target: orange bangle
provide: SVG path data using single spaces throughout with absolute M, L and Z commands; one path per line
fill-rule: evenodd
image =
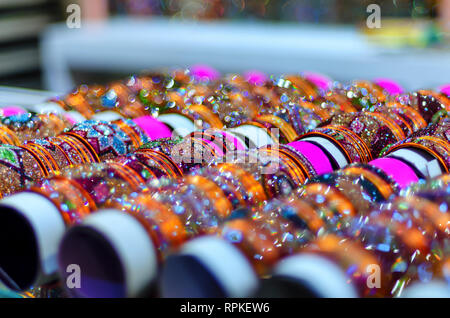
M 175 214 L 169 206 L 157 201 L 148 195 L 140 195 L 135 199 L 134 199 L 131 207 L 126 211 L 136 217 L 139 222 L 143 225 L 156 247 L 164 246 L 166 242 L 168 243 L 170 248 L 176 248 L 188 240 L 190 235 L 187 231 L 185 225 L 176 213 Z M 164 257 L 161 248 L 157 250 L 159 258 L 162 261 Z
M 46 167 L 45 163 L 40 159 L 38 154 L 32 149 L 22 146 L 16 146 L 28 152 L 34 159 L 37 162 L 42 175 L 45 177 L 47 177 L 49 176 L 49 172 Z
M 373 159 L 372 154 L 366 142 L 351 130 L 345 127 L 341 126 L 325 126 L 326 128 L 330 128 L 334 130 L 338 131 L 342 133 L 348 138 L 353 141 L 352 145 L 354 145 L 356 150 L 359 154 L 361 159 L 361 162 L 365 163 L 369 162 Z
M 308 81 L 299 76 L 292 75 L 288 75 L 287 77 L 286 75 L 286 79 L 291 82 L 294 88 L 301 91 L 307 96 L 310 98 L 314 99 L 318 97 L 318 95 L 316 91 L 311 85 Z
M 394 135 L 394 137 L 398 140 L 396 141 L 401 141 L 405 139 L 406 137 L 401 128 L 394 122 L 384 115 L 380 113 L 367 113 L 369 116 L 373 116 L 381 120 L 383 124 L 387 126 L 391 131 Z
M 84 155 L 85 161 L 86 163 L 93 162 L 99 162 L 101 161 L 97 153 L 93 147 L 82 137 L 74 133 L 71 132 L 67 132 L 60 135 L 60 138 L 62 138 L 75 147 Z
M 235 165 L 228 163 L 222 163 L 217 165 L 220 171 L 227 171 L 231 173 L 244 187 L 250 195 L 251 198 L 254 198 L 254 204 L 258 204 L 268 199 L 263 188 L 261 184 L 257 181 L 256 181 L 252 175 L 243 169 Z
M 73 154 L 71 153 L 67 153 L 66 150 L 62 149 L 65 154 L 70 158 L 70 162 L 73 164 L 80 164 L 87 163 L 86 159 L 75 144 L 73 144 L 73 140 L 72 140 L 68 138 L 70 136 L 59 135 L 59 136 L 47 139 L 52 140 L 52 144 L 56 144 L 60 142 L 66 144 L 71 148 L 69 149 L 75 153 L 77 158 L 74 158 Z
M 54 173 L 60 170 L 60 168 L 57 163 L 49 152 L 43 147 L 37 144 L 33 143 L 28 143 L 21 146 L 29 150 L 35 151 L 33 152 L 40 157 L 38 158 L 43 162 L 45 167 L 49 174 Z
M 167 175 L 170 176 L 174 178 L 182 177 L 183 176 L 183 172 L 182 171 L 170 157 L 163 153 L 162 152 L 151 149 L 140 149 L 135 153 L 143 154 L 141 155 L 146 156 L 151 159 L 157 161 L 160 165 L 162 167 L 166 170 Z
M 79 91 L 76 91 L 78 92 L 71 93 L 66 96 L 64 102 L 66 111 L 67 110 L 69 110 L 74 109 L 80 113 L 86 118 L 88 119 L 92 117 L 95 113 L 83 94 Z
M 95 203 L 87 192 L 77 183 L 64 177 L 54 176 L 39 187 L 35 186 L 31 187 L 30 191 L 38 193 L 51 200 L 59 211 L 66 225 L 72 225 L 81 221 L 82 220 L 93 211 L 97 210 Z M 54 192 L 59 194 L 56 196 L 51 194 Z M 48 189 L 46 183 L 50 187 Z
M 348 98 L 343 96 L 336 93 L 330 92 L 323 96 L 324 99 L 338 106 L 339 106 L 339 110 L 346 113 L 351 113 L 356 112 L 358 111 L 348 99 Z
M 196 176 L 189 175 L 184 178 L 184 180 L 187 184 L 191 184 L 195 186 L 200 189 L 211 202 L 213 202 L 216 211 L 217 211 L 220 218 L 224 219 L 230 215 L 232 211 L 232 205 L 223 192 L 214 182 L 204 177 L 196 175 Z
M 321 207 L 327 206 L 333 210 L 337 210 L 341 217 L 351 217 L 356 216 L 357 212 L 351 201 L 348 198 L 341 194 L 341 192 L 334 188 L 320 183 L 313 183 L 305 185 L 302 194 L 302 198 L 308 198 L 311 196 L 322 195 L 325 199 L 321 204 L 317 200 L 313 200 L 313 203 L 318 206 Z M 332 205 L 332 207 L 329 206 Z M 332 217 L 332 215 L 329 216 Z
M 425 120 L 421 114 L 415 109 L 409 106 L 403 105 L 401 103 L 395 102 L 389 102 L 391 103 L 386 103 L 386 107 L 394 109 L 397 112 L 401 111 L 401 115 L 405 116 L 406 117 L 412 122 L 414 126 L 413 131 L 416 131 L 426 127 L 427 125 L 426 121 Z
M 282 149 L 278 148 L 275 150 L 270 147 L 263 147 L 258 150 L 262 152 L 266 152 L 269 156 L 274 157 L 281 158 L 286 167 L 288 168 L 290 176 L 294 177 L 295 181 L 298 186 L 302 185 L 306 181 L 306 177 L 308 174 L 305 167 L 297 160 L 293 158 L 293 157 L 282 151 Z
M 15 133 L 6 126 L 1 124 L 0 125 L 0 141 L 3 143 L 18 146 L 22 143 L 21 142 Z
M 299 136 L 291 125 L 279 117 L 274 115 L 260 115 L 255 118 L 255 120 L 260 121 L 266 122 L 273 126 L 274 126 L 279 129 L 281 133 L 285 136 L 288 142 L 292 142 L 296 140 Z
M 145 180 L 141 177 L 132 169 L 130 167 L 121 165 L 114 162 L 107 162 L 108 166 L 114 170 L 118 175 L 130 185 L 133 191 L 135 191 L 142 190 L 142 186 L 145 185 Z
M 122 120 L 118 119 L 120 120 L 113 121 L 112 123 L 116 124 L 119 128 L 129 136 L 133 145 L 135 149 L 138 149 L 142 144 L 142 143 L 138 134 Z
M 353 84 L 357 87 L 365 88 L 366 89 L 372 94 L 376 97 L 379 102 L 384 102 L 386 101 L 386 97 L 384 94 L 382 89 L 381 89 L 375 84 L 371 82 L 367 81 L 357 81 Z
M 324 121 L 330 118 L 331 116 L 327 110 L 323 109 L 315 104 L 311 102 L 304 101 L 300 101 L 299 104 L 303 108 L 311 110 L 316 114 Z
M 354 166 L 350 166 L 343 169 L 344 174 L 351 174 L 359 176 L 363 176 L 376 187 L 385 199 L 388 200 L 395 192 L 391 185 L 383 179 L 374 173 L 368 170 L 361 167 Z
M 210 109 L 203 105 L 192 105 L 187 108 L 187 109 L 194 112 L 199 115 L 202 120 L 208 123 L 211 127 L 212 128 L 223 129 L 224 126 L 222 122 L 219 117 L 210 110 Z

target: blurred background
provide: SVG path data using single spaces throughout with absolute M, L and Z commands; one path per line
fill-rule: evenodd
M 0 0 L 0 85 L 46 90 L 62 94 L 78 83 L 101 83 L 147 69 L 162 69 L 191 66 L 195 64 L 208 64 L 223 72 L 242 72 L 256 69 L 272 74 L 306 71 L 322 72 L 337 80 L 346 81 L 361 78 L 391 77 L 410 89 L 433 87 L 450 82 L 450 0 L 259 0 Z M 366 22 L 370 14 L 366 8 L 371 4 L 378 4 L 381 9 L 381 29 L 368 29 Z M 73 17 L 74 11 L 68 10 L 70 4 L 77 4 L 81 10 L 81 28 L 70 28 L 66 22 Z

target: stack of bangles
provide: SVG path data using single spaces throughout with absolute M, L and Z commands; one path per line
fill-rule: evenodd
M 102 86 L 81 86 L 67 96 L 36 106 L 33 113 L 5 112 L 0 124 L 0 192 L 3 198 L 0 205 L 0 280 L 16 293 L 33 289 L 35 297 L 47 294 L 49 289 L 62 288 L 66 296 L 101 297 L 139 297 L 151 286 L 157 286 L 159 297 L 247 297 L 251 296 L 392 297 L 424 292 L 430 280 L 440 286 L 450 279 L 449 209 L 450 129 L 450 98 L 442 92 L 422 91 L 405 94 L 390 81 L 358 81 L 349 86 L 329 82 L 325 87 L 313 74 L 265 79 L 253 82 L 235 74 L 219 80 L 199 79 L 194 72 L 176 71 L 170 74 L 149 74 Z M 65 270 L 71 263 L 82 267 L 82 287 L 74 290 L 61 287 L 70 273 Z M 372 285 L 366 284 L 372 272 L 367 268 L 381 271 L 381 278 Z M 64 114 L 76 114 L 87 121 L 72 121 Z

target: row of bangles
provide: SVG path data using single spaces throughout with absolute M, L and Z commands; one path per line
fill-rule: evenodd
M 0 293 L 7 297 L 352 297 L 450 296 L 450 96 L 448 88 L 407 93 L 391 80 L 356 81 L 346 86 L 313 73 L 269 77 L 259 72 L 221 77 L 214 69 L 199 67 L 194 69 L 139 75 L 105 85 L 81 85 L 72 92 L 26 110 L 17 106 L 1 109 L 0 138 L 0 280 L 5 287 Z

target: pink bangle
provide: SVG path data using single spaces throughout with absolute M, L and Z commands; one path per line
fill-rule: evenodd
M 321 148 L 309 142 L 305 141 L 298 141 L 287 144 L 294 148 L 305 156 L 310 162 L 318 174 L 323 174 L 328 173 L 333 171 L 333 169 L 330 160 L 322 150 Z
M 370 162 L 369 164 L 378 168 L 382 170 L 396 181 L 401 188 L 407 188 L 411 183 L 415 183 L 419 181 L 419 178 L 411 167 L 405 163 L 399 160 L 392 158 L 380 158 Z
M 191 67 L 191 75 L 198 81 L 205 81 L 203 80 L 213 81 L 218 80 L 220 77 L 220 73 L 215 69 L 207 65 L 195 65 Z
M 263 85 L 268 79 L 267 75 L 261 72 L 257 71 L 249 71 L 244 74 L 244 76 L 245 80 L 251 84 L 254 85 Z
M 27 111 L 22 108 L 18 106 L 9 106 L 2 109 L 3 116 L 5 117 L 27 113 Z
M 450 84 L 446 84 L 448 85 L 444 85 L 440 87 L 439 86 L 439 91 L 443 94 L 449 96 L 450 96 Z
M 393 95 L 398 95 L 403 93 L 404 91 L 402 87 L 399 84 L 392 80 L 384 78 L 380 78 L 375 80 L 374 79 L 374 83 L 382 88 L 390 94 Z
M 326 76 L 318 73 L 308 72 L 307 72 L 303 74 L 304 78 L 305 78 L 321 89 L 327 91 L 332 88 L 332 80 Z
M 172 134 L 169 128 L 163 123 L 151 116 L 144 116 L 142 117 L 136 118 L 133 120 L 148 136 L 152 140 L 163 138 L 171 138 Z

